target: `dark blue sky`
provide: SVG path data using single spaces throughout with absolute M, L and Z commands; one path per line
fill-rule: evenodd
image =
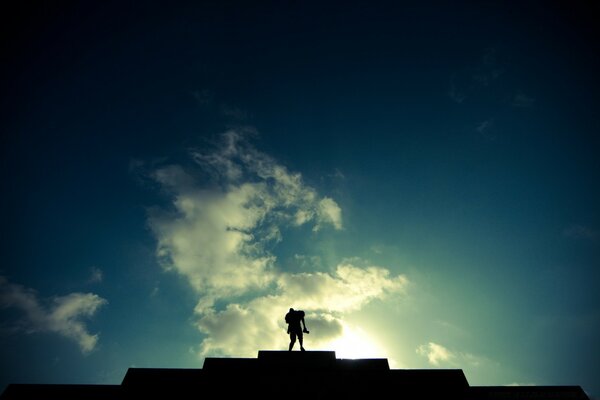
M 463 367 L 471 384 L 579 384 L 598 397 L 600 313 L 600 191 L 600 157 L 598 6 L 589 2 L 530 2 L 515 4 L 492 2 L 277 3 L 199 2 L 192 4 L 102 2 L 98 4 L 29 5 L 3 13 L 0 112 L 1 245 L 0 284 L 1 385 L 11 382 L 119 382 L 129 366 L 202 367 L 202 357 L 279 345 L 279 339 L 240 343 L 215 329 L 227 317 L 242 329 L 249 323 L 231 310 L 247 309 L 271 317 L 261 296 L 291 297 L 293 282 L 321 276 L 330 289 L 351 281 L 342 271 L 374 273 L 368 296 L 330 299 L 326 308 L 312 307 L 337 352 L 360 341 L 378 344 L 366 348 L 404 368 Z M 235 271 L 246 271 L 254 278 L 241 282 Z M 225 262 L 217 256 L 220 245 L 229 256 Z M 244 173 L 232 176 L 232 164 Z M 236 195 L 253 201 L 235 203 Z

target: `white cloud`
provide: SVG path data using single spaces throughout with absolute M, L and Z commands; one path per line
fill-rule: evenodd
M 249 357 L 256 356 L 257 349 L 286 349 L 290 339 L 286 332 L 287 327 L 284 320 L 290 304 L 297 304 L 301 302 L 285 303 L 284 296 L 275 296 L 258 297 L 243 304 L 235 303 L 228 304 L 223 310 L 217 311 L 213 309 L 203 314 L 199 319 L 197 325 L 200 331 L 206 335 L 199 349 L 199 356 L 218 355 Z M 312 334 L 305 339 L 311 343 L 310 348 L 318 348 L 320 344 L 324 343 L 342 334 L 342 323 L 339 317 L 326 313 L 311 312 L 306 308 L 302 308 L 307 312 L 306 323 Z
M 342 229 L 342 222 L 341 209 L 335 201 L 331 198 L 325 197 L 318 202 L 317 214 L 320 221 L 322 221 L 330 223 L 338 230 Z M 320 228 L 320 224 L 315 225 L 315 230 L 318 230 Z
M 475 368 L 491 364 L 490 360 L 484 357 L 460 351 L 452 350 L 440 344 L 433 342 L 428 342 L 417 347 L 416 353 L 427 358 L 429 363 L 433 366 L 442 366 L 442 365 L 460 368 L 471 367 Z
M 10 307 L 20 309 L 24 315 L 20 320 L 14 323 L 13 330 L 27 333 L 42 332 L 54 332 L 77 342 L 81 350 L 84 354 L 92 351 L 96 346 L 99 338 L 98 334 L 89 333 L 85 324 L 82 319 L 88 317 L 92 317 L 100 307 L 106 304 L 106 300 L 93 293 L 72 293 L 65 296 L 56 296 L 52 298 L 47 306 L 41 303 L 35 291 L 21 285 L 9 283 L 4 277 L 0 277 L 0 306 L 6 308 Z
M 312 348 L 318 348 L 331 341 L 342 333 L 343 314 L 359 309 L 374 299 L 382 299 L 389 295 L 401 293 L 407 284 L 406 278 L 402 276 L 391 277 L 388 270 L 378 267 L 361 268 L 348 264 L 340 264 L 332 275 L 324 272 L 294 274 L 282 273 L 278 278 L 277 288 L 269 295 L 258 296 L 245 303 L 230 303 L 221 311 L 203 308 L 199 312 L 198 329 L 207 336 L 200 349 L 200 355 L 217 354 L 247 356 L 252 356 L 256 354 L 257 349 L 285 348 L 289 339 L 285 333 L 286 327 L 283 318 L 289 307 L 301 308 L 307 313 L 306 322 L 311 332 L 310 342 Z
M 374 266 L 363 268 L 357 267 L 349 263 L 343 263 L 338 265 L 332 274 L 324 272 L 289 274 L 281 274 L 278 280 L 278 289 L 285 294 L 284 300 L 291 304 L 295 300 L 301 303 L 308 310 L 325 310 L 329 312 L 347 312 L 357 310 L 374 299 L 382 298 L 388 294 L 403 292 L 408 282 L 403 275 L 392 277 L 387 269 Z
M 417 353 L 428 358 L 429 363 L 435 366 L 439 366 L 443 362 L 448 362 L 456 358 L 456 355 L 445 347 L 433 342 L 429 342 L 429 343 L 421 345 L 417 348 Z
M 320 228 L 329 224 L 338 229 L 342 227 L 341 210 L 335 201 L 327 197 L 320 198 L 313 188 L 304 184 L 300 174 L 291 172 L 267 155 L 258 151 L 248 144 L 239 132 L 229 131 L 223 135 L 221 143 L 215 151 L 209 152 L 192 151 L 192 158 L 211 176 L 211 185 L 204 185 L 178 165 L 169 166 L 155 171 L 153 178 L 172 194 L 173 209 L 169 211 L 154 209 L 149 212 L 149 224 L 158 241 L 157 254 L 165 268 L 175 270 L 186 277 L 196 291 L 204 293 L 202 305 L 209 307 L 217 298 L 238 295 L 252 289 L 261 289 L 274 282 L 274 257 L 265 250 L 265 244 L 281 240 L 280 226 L 306 224 L 311 222 Z
M 271 281 L 272 257 L 262 251 L 255 235 L 250 233 L 265 217 L 267 209 L 257 204 L 263 189 L 261 184 L 245 184 L 225 190 L 204 191 L 194 188 L 177 187 L 179 191 L 174 199 L 175 213 L 154 210 L 150 214 L 150 225 L 158 240 L 157 254 L 165 267 L 174 269 L 186 277 L 197 291 L 217 292 L 226 295 L 236 294 L 250 289 L 263 287 Z
M 369 265 L 359 260 L 346 260 L 330 270 L 318 271 L 322 264 L 297 261 L 303 264 L 303 273 L 293 273 L 281 269 L 271 248 L 282 240 L 285 229 L 311 224 L 315 233 L 329 227 L 338 230 L 343 228 L 342 210 L 333 198 L 318 195 L 317 190 L 304 183 L 301 174 L 292 172 L 269 156 L 253 148 L 238 131 L 229 131 L 223 135 L 215 149 L 210 152 L 195 150 L 190 153 L 204 175 L 200 177 L 179 165 L 164 167 L 154 172 L 153 177 L 170 195 L 172 209 L 155 208 L 149 211 L 148 222 L 157 240 L 157 255 L 165 269 L 175 271 L 185 277 L 198 294 L 198 302 L 195 309 L 197 328 L 205 335 L 198 351 L 202 355 L 216 354 L 253 356 L 259 348 L 286 348 L 288 339 L 283 318 L 289 307 L 301 308 L 308 312 L 307 321 L 318 334 L 310 338 L 315 345 L 341 334 L 344 314 L 359 309 L 371 301 L 402 293 L 408 281 L 403 275 L 394 276 L 386 268 Z

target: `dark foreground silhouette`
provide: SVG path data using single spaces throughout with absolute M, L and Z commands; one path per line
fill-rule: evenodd
M 290 352 L 293 348 L 297 338 L 300 345 L 301 352 L 306 350 L 303 346 L 303 333 L 311 333 L 307 330 L 304 318 L 306 314 L 301 310 L 295 310 L 291 307 L 285 317 L 285 321 L 288 325 L 287 333 L 290 335 L 290 342 L 288 351 L 289 350 Z
M 333 351 L 310 351 L 300 352 L 278 351 L 259 351 L 258 358 L 205 358 L 203 369 L 130 368 L 120 385 L 46 385 L 12 384 L 5 390 L 0 399 L 58 399 L 63 400 L 78 399 L 161 399 L 210 398 L 233 399 L 252 398 L 286 400 L 382 399 L 463 400 L 589 400 L 580 386 L 528 386 L 524 387 L 470 386 L 461 369 L 433 369 L 425 370 L 390 369 L 387 359 L 337 359 Z

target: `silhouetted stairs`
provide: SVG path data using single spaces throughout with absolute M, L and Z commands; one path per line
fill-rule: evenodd
M 12 384 L 5 390 L 0 399 L 128 399 L 151 398 L 179 399 L 222 398 L 301 399 L 306 400 L 329 399 L 341 399 L 345 400 L 386 398 L 419 399 L 514 399 L 525 400 L 588 399 L 580 386 L 544 387 L 470 387 L 461 369 L 402 370 L 389 368 L 388 359 L 337 359 L 333 351 L 259 351 L 258 358 L 206 358 L 202 369 L 129 368 L 121 385 L 42 385 Z

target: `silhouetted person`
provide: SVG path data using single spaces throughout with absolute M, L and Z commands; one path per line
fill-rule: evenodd
M 286 323 L 288 323 L 288 328 L 287 332 L 290 336 L 289 352 L 291 351 L 295 343 L 297 337 L 300 344 L 301 351 L 305 351 L 303 344 L 303 333 L 310 333 L 306 328 L 304 318 L 305 314 L 304 311 L 298 310 L 297 311 L 292 308 L 290 308 L 288 313 L 286 314 L 285 319 Z

